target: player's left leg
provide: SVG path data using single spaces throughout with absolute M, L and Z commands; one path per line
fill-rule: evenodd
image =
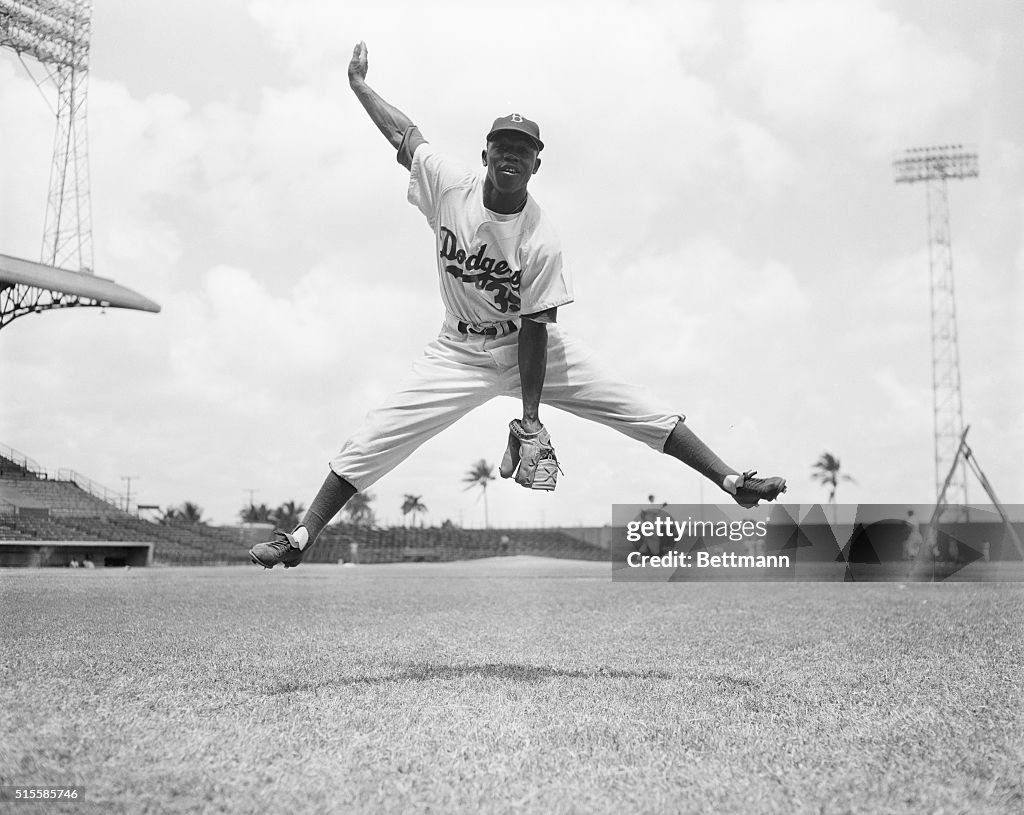
M 682 462 L 706 477 L 729 494 L 740 506 L 755 507 L 760 500 L 773 501 L 786 489 L 785 480 L 777 477 L 760 480 L 753 472 L 741 473 L 728 465 L 688 427 L 682 414 L 651 409 L 653 402 L 643 396 L 642 389 L 616 380 L 594 362 L 592 354 L 586 346 L 570 338 L 557 326 L 549 326 L 548 364 L 542 401 L 547 404 L 610 427 Z
M 758 478 L 754 471 L 739 473 L 727 465 L 686 425 L 684 419 L 680 419 L 673 428 L 665 443 L 663 451 L 691 467 L 731 494 L 734 500 L 743 507 L 750 508 L 757 506 L 760 500 L 773 501 L 787 489 L 785 479 L 778 477 Z

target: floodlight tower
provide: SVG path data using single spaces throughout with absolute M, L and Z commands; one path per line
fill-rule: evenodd
M 935 470 L 936 497 L 949 505 L 967 507 L 966 465 L 958 457 L 963 431 L 962 404 L 947 180 L 979 176 L 977 153 L 967 152 L 961 144 L 907 150 L 894 164 L 895 182 L 902 183 L 926 182 L 928 213 L 932 349 Z
M 88 66 L 91 30 L 91 0 L 0 0 L 0 46 L 14 50 L 20 56 L 28 54 L 49 72 L 47 77 L 57 88 L 56 128 L 41 257 L 41 262 L 47 265 L 86 272 L 93 272 L 92 237 L 86 123 Z

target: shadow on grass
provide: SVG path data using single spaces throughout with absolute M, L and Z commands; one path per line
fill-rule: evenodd
M 272 696 L 319 689 L 335 686 L 371 685 L 408 682 L 447 681 L 476 678 L 490 680 L 501 680 L 525 683 L 537 683 L 553 679 L 565 678 L 586 680 L 595 679 L 669 679 L 672 675 L 663 671 L 645 670 L 624 670 L 607 668 L 579 669 L 575 670 L 533 665 L 502 663 L 490 663 L 475 665 L 455 665 L 424 663 L 410 665 L 399 671 L 364 676 L 344 677 L 306 682 L 291 682 L 268 688 L 264 694 Z

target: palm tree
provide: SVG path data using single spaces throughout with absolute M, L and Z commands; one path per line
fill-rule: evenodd
M 169 507 L 163 514 L 161 518 L 161 524 L 179 523 L 186 524 L 204 524 L 203 515 L 203 509 L 198 505 L 189 501 L 187 501 L 177 507 Z
M 826 451 L 819 458 L 812 466 L 812 479 L 829 488 L 829 500 L 833 508 L 833 523 L 836 523 L 836 492 L 840 481 L 856 482 L 854 478 L 848 474 L 841 473 L 841 464 L 838 458 Z
M 344 511 L 348 517 L 350 522 L 356 525 L 372 525 L 375 518 L 375 513 L 369 504 L 376 498 L 372 493 L 356 492 L 348 501 L 344 507 Z
M 293 499 L 279 506 L 273 513 L 272 520 L 280 529 L 294 529 L 301 521 L 306 509 L 303 505 L 297 504 Z
M 403 516 L 407 515 L 411 513 L 413 517 L 413 523 L 415 524 L 416 517 L 426 512 L 427 508 L 421 501 L 422 496 L 409 494 L 405 494 L 403 503 L 401 509 Z
M 239 513 L 241 520 L 245 523 L 273 523 L 273 513 L 267 505 L 264 503 L 257 507 L 253 503 L 243 508 Z
M 199 505 L 189 501 L 185 501 L 181 507 L 181 515 L 188 523 L 197 524 L 204 524 L 203 514 L 203 510 Z
M 494 466 L 488 463 L 483 459 L 479 459 L 472 467 L 463 478 L 463 483 L 467 484 L 465 491 L 476 487 L 480 487 L 484 502 L 485 514 L 485 528 L 489 528 L 489 520 L 487 498 L 487 488 L 490 481 L 496 480 L 494 473 Z

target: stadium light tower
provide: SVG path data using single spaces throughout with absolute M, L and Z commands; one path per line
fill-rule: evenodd
M 978 156 L 960 145 L 908 149 L 893 165 L 896 183 L 925 182 L 927 192 L 930 276 L 935 466 L 936 497 L 948 505 L 967 507 L 966 466 L 958 456 L 964 431 L 963 419 L 947 180 L 979 176 Z
M 26 71 L 39 87 L 49 79 L 57 88 L 56 129 L 40 262 L 0 253 L 0 329 L 19 317 L 48 310 L 81 306 L 121 308 L 160 312 L 160 306 L 142 295 L 94 273 L 86 117 L 91 25 L 91 2 L 87 0 L 0 0 L 0 47 L 14 50 Z M 23 56 L 30 56 L 48 73 L 43 81 L 36 79 Z M 0 153 L 0 160 L 15 160 L 19 157 Z
M 46 70 L 57 91 L 56 127 L 42 249 L 40 261 L 51 266 L 88 272 L 93 271 L 91 214 L 89 184 L 86 114 L 87 108 L 87 85 L 91 28 L 91 0 L 0 0 L 0 46 L 12 49 L 21 57 L 26 54 L 32 57 Z

